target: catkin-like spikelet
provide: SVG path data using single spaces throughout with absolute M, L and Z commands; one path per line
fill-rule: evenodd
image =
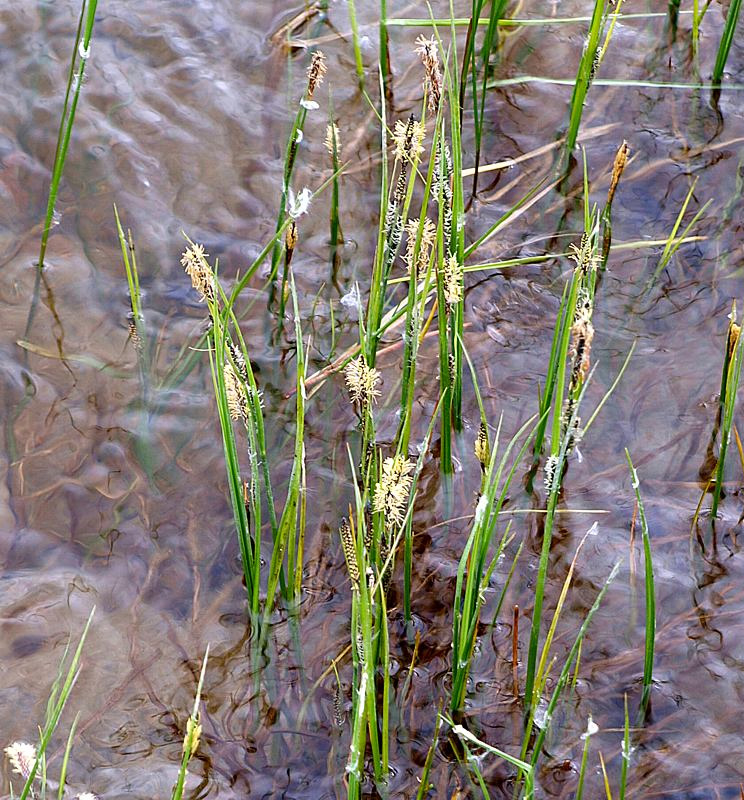
M 358 585 L 360 576 L 355 547 L 352 531 L 348 520 L 344 519 L 339 527 L 339 531 L 348 571 L 352 584 Z

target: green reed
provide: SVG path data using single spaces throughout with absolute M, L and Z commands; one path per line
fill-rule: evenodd
M 624 718 L 623 739 L 621 749 L 621 772 L 619 794 L 619 800 L 625 800 L 627 785 L 627 776 L 629 763 L 631 754 L 630 743 L 630 728 L 627 693 L 624 696 Z
M 589 28 L 586 46 L 581 57 L 571 100 L 568 129 L 566 135 L 566 151 L 571 152 L 575 147 L 582 118 L 584 105 L 589 88 L 599 65 L 600 40 L 606 20 L 605 11 L 606 0 L 596 0 Z
M 590 741 L 593 734 L 598 730 L 596 725 L 589 714 L 586 731 L 583 735 L 584 745 L 583 744 L 582 755 L 580 765 L 578 782 L 574 800 L 582 800 L 586 772 L 587 766 Z
M 640 704 L 640 717 L 644 717 L 649 704 L 653 677 L 653 672 L 656 626 L 655 590 L 653 566 L 648 525 L 643 502 L 640 491 L 640 483 L 627 448 L 625 452 L 631 477 L 631 483 L 635 493 L 639 519 L 641 527 L 644 557 L 645 593 L 645 642 L 644 655 L 643 686 Z
M 735 31 L 742 5 L 742 0 L 731 0 L 728 10 L 720 42 L 712 75 L 712 80 L 713 84 L 720 84 L 727 61 L 732 43 L 735 35 Z
M 326 71 L 325 56 L 319 49 L 313 53 L 307 73 L 307 85 L 298 105 L 285 149 L 280 200 L 275 232 L 275 239 L 272 249 L 272 266 L 269 280 L 273 281 L 278 271 L 282 250 L 278 243 L 288 222 L 287 215 L 298 216 L 302 214 L 309 204 L 310 196 L 309 190 L 305 188 L 296 194 L 292 188 L 292 182 L 299 146 L 304 136 L 304 128 L 308 112 L 317 109 L 318 105 L 314 98 L 316 91 L 322 83 Z
M 429 777 L 439 739 L 439 735 L 443 719 L 442 714 L 442 703 L 440 699 L 437 713 L 434 734 L 431 744 L 427 752 L 415 800 L 425 800 L 430 790 L 434 788 L 429 781 Z
M 663 250 L 653 274 L 649 279 L 644 289 L 644 293 L 650 290 L 681 245 L 687 238 L 689 233 L 712 203 L 712 199 L 708 200 L 693 216 L 680 234 L 679 231 L 682 226 L 683 220 L 693 195 L 697 182 L 697 177 L 690 186 L 673 225 L 669 235 L 665 241 Z
M 356 4 L 355 0 L 348 0 L 348 11 L 352 34 L 352 42 L 354 57 L 357 80 L 361 89 L 364 89 L 364 67 L 361 50 L 358 21 L 356 11 Z
M 191 714 L 187 720 L 185 733 L 183 741 L 182 754 L 178 777 L 171 796 L 172 800 L 181 800 L 184 790 L 188 764 L 197 751 L 202 729 L 199 708 L 209 654 L 209 646 L 207 646 L 202 664 Z
M 596 218 L 582 238 L 581 246 L 574 247 L 575 266 L 570 281 L 564 290 L 553 338 L 545 388 L 541 397 L 540 410 L 541 421 L 537 430 L 534 451 L 536 455 L 540 452 L 545 429 L 544 424 L 552 405 L 552 423 L 549 456 L 545 466 L 545 483 L 548 493 L 541 551 L 535 588 L 535 595 L 525 688 L 525 700 L 528 705 L 532 703 L 544 595 L 554 519 L 568 455 L 579 437 L 578 412 L 587 381 L 593 331 L 592 320 L 596 274 L 599 261 L 598 244 L 598 223 Z M 585 211 L 585 222 L 589 217 Z
M 476 195 L 482 147 L 483 124 L 485 116 L 485 102 L 490 69 L 491 54 L 499 49 L 499 25 L 502 21 L 507 5 L 507 0 L 491 0 L 486 30 L 481 44 L 480 55 L 480 67 L 482 74 L 480 92 L 478 88 L 478 61 L 476 35 L 479 22 L 483 22 L 481 15 L 487 0 L 472 0 L 472 9 L 463 56 L 459 96 L 460 116 L 464 107 L 466 87 L 469 76 L 471 84 L 475 139 L 474 168 L 475 170 L 471 192 L 472 196 Z
M 85 68 L 89 57 L 97 4 L 97 0 L 83 0 L 70 65 L 62 113 L 59 126 L 46 212 L 41 241 L 38 268 L 43 269 L 49 235 L 51 230 L 59 188 L 68 151 L 83 82 Z M 79 61 L 79 69 L 74 71 Z
M 711 510 L 711 518 L 716 519 L 722 494 L 725 475 L 725 462 L 734 422 L 735 405 L 741 377 L 742 361 L 744 354 L 742 347 L 741 327 L 736 320 L 736 308 L 735 303 L 732 308 L 727 334 L 726 346 L 723 365 L 717 418 L 720 422 L 721 437 L 713 487 L 713 496 Z
M 114 212 L 118 236 L 129 289 L 130 305 L 130 335 L 135 347 L 140 375 L 145 392 L 149 381 L 150 361 L 150 346 L 142 304 L 138 269 L 134 241 L 131 230 L 124 232 L 116 205 L 114 205 Z

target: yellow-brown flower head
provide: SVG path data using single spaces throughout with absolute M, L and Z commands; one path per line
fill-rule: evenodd
M 436 115 L 441 101 L 442 89 L 442 78 L 439 63 L 437 39 L 433 36 L 429 39 L 422 35 L 416 39 L 416 50 L 422 61 L 425 71 L 424 85 L 428 100 L 428 109 L 431 114 Z
M 239 381 L 231 364 L 227 361 L 224 366 L 224 374 L 225 390 L 228 408 L 231 418 L 236 421 L 240 419 L 247 419 L 247 398 L 243 384 Z
M 340 159 L 341 157 L 341 144 L 338 126 L 335 123 L 327 124 L 326 135 L 324 142 L 326 149 L 331 156 Z
M 355 546 L 351 528 L 348 520 L 344 519 L 339 528 L 339 532 L 349 575 L 353 585 L 357 586 L 359 582 L 360 574 L 356 554 Z
M 193 288 L 199 292 L 201 301 L 214 299 L 214 275 L 207 261 L 207 256 L 202 245 L 198 244 L 193 244 L 182 253 L 181 263 L 191 280 Z
M 313 53 L 307 73 L 308 79 L 308 83 L 306 99 L 311 101 L 317 88 L 322 82 L 323 78 L 327 71 L 326 60 L 325 56 L 322 51 L 318 50 Z
M 490 459 L 490 448 L 487 429 L 485 423 L 481 421 L 479 428 L 478 434 L 475 441 L 474 449 L 475 455 L 481 466 L 482 472 L 486 472 Z
M 187 752 L 192 756 L 196 753 L 199 745 L 202 728 L 201 724 L 190 717 L 189 717 L 187 721 L 186 731 L 183 743 L 183 753 Z
M 617 186 L 627 163 L 630 151 L 627 141 L 624 140 L 618 150 L 615 157 L 607 201 L 608 205 L 612 203 Z
M 405 518 L 409 494 L 412 483 L 411 473 L 414 466 L 410 460 L 399 454 L 393 457 L 387 457 L 383 463 L 381 476 L 375 488 L 373 504 L 374 511 L 382 514 L 387 527 L 401 524 Z
M 444 262 L 444 273 L 443 278 L 445 299 L 448 306 L 454 306 L 463 298 L 463 269 L 456 256 L 453 254 Z
M 405 227 L 407 237 L 406 250 L 403 257 L 410 274 L 415 277 L 421 277 L 427 269 L 436 233 L 436 226 L 428 217 L 423 220 L 418 250 L 416 248 L 419 228 L 421 224 L 419 219 L 409 219 Z
M 426 132 L 425 126 L 421 121 L 417 121 L 411 116 L 408 121 L 397 120 L 394 127 L 393 138 L 395 146 L 395 157 L 402 160 L 412 161 L 424 153 L 423 142 Z
M 345 366 L 345 376 L 352 402 L 358 403 L 364 409 L 370 406 L 380 394 L 377 388 L 380 378 L 379 372 L 374 368 L 367 365 L 362 355 L 351 361 Z
M 571 252 L 569 258 L 575 262 L 582 273 L 587 274 L 588 272 L 596 269 L 599 263 L 599 255 L 593 250 L 591 238 L 584 233 L 578 246 L 574 244 L 568 245 Z

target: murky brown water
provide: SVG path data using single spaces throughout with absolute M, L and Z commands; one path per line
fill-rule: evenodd
M 309 520 L 301 661 L 292 650 L 285 622 L 277 621 L 269 680 L 278 708 L 255 696 L 247 654 L 243 591 L 206 354 L 180 386 L 159 394 L 148 424 L 127 325 L 128 297 L 111 208 L 115 201 L 136 238 L 148 325 L 160 343 L 155 373 L 162 377 L 201 330 L 203 313 L 178 264 L 183 229 L 220 259 L 222 276 L 231 277 L 254 257 L 273 230 L 285 137 L 307 60 L 302 51 L 289 58 L 267 38 L 303 4 L 244 0 L 100 2 L 88 76 L 69 154 L 38 312 L 26 333 L 38 245 L 77 3 L 6 0 L 0 10 L 0 57 L 6 89 L 0 115 L 1 406 L 4 429 L 0 507 L 0 743 L 33 738 L 69 631 L 78 632 L 93 603 L 98 609 L 63 730 L 78 709 L 82 717 L 70 767 L 70 784 L 108 799 L 170 797 L 200 659 L 208 642 L 213 650 L 204 690 L 204 744 L 192 769 L 192 797 L 341 798 L 349 731 L 332 725 L 332 680 L 323 682 L 297 723 L 306 690 L 348 642 L 349 591 L 335 529 L 351 494 L 346 473 L 346 443 L 354 438 L 355 419 L 336 376 L 313 398 L 308 412 Z M 558 638 L 566 647 L 615 560 L 625 560 L 585 643 L 579 684 L 556 715 L 539 779 L 539 797 L 571 797 L 588 713 L 601 725 L 593 744 L 589 798 L 602 796 L 596 750 L 602 750 L 614 785 L 619 775 L 623 693 L 638 699 L 643 643 L 642 581 L 632 579 L 628 558 L 633 499 L 622 448 L 629 447 L 641 476 L 655 555 L 659 629 L 651 719 L 631 758 L 629 797 L 738 798 L 744 775 L 744 555 L 739 551 L 741 471 L 734 452 L 715 545 L 705 524 L 706 551 L 689 535 L 715 408 L 727 314 L 733 297 L 742 297 L 741 155 L 744 138 L 740 91 L 724 91 L 717 106 L 707 91 L 593 86 L 583 122 L 594 200 L 602 201 L 615 148 L 624 136 L 635 153 L 614 203 L 615 242 L 666 237 L 692 180 L 697 179 L 693 207 L 714 200 L 694 231 L 706 239 L 682 247 L 650 293 L 641 293 L 661 248 L 615 250 L 595 311 L 597 371 L 587 408 L 608 388 L 634 339 L 638 345 L 630 368 L 580 448 L 584 461 L 572 463 L 551 559 L 552 587 L 559 587 L 581 536 L 596 518 L 601 532 L 585 548 Z M 322 39 L 339 127 L 351 168 L 341 187 L 344 252 L 336 275 L 329 264 L 327 197 L 302 222 L 296 269 L 307 333 L 313 331 L 312 369 L 324 367 L 332 346 L 329 301 L 334 303 L 338 348 L 355 340 L 356 321 L 338 298 L 369 276 L 377 209 L 377 126 L 355 87 L 345 4 L 339 2 L 300 33 Z M 480 375 L 491 420 L 503 411 L 508 431 L 535 411 L 566 261 L 469 276 L 467 345 Z M 393 710 L 391 797 L 412 797 L 433 730 L 436 700 L 447 693 L 453 578 L 469 524 L 464 519 L 446 525 L 436 462 L 424 474 L 417 508 L 414 609 L 423 640 L 411 692 Z M 494 90 L 487 104 L 486 162 L 519 156 L 551 142 L 566 118 L 570 87 L 531 83 Z M 279 485 L 291 453 L 293 363 L 283 364 L 257 277 L 248 296 L 258 297 L 244 328 L 265 394 L 269 444 Z M 687 16 L 677 42 L 670 42 L 664 19 L 620 23 L 599 76 L 692 82 Z M 469 704 L 484 739 L 513 752 L 520 737 L 520 709 L 511 702 L 510 626 L 502 622 L 480 644 Z M 582 227 L 578 168 L 563 193 L 552 191 L 481 251 L 479 260 L 559 249 Z M 520 28 L 510 32 L 496 76 L 573 77 L 584 34 L 584 24 Z M 551 153 L 482 178 L 467 233 L 469 242 L 550 169 Z M 396 118 L 419 106 L 420 90 L 412 58 L 413 28 L 392 28 Z M 479 475 L 470 451 L 478 408 L 467 392 L 454 517 L 469 513 Z M 316 186 L 327 176 L 324 106 L 307 125 L 296 184 Z M 530 543 L 506 602 L 529 614 L 539 522 L 523 514 L 514 529 Z M 421 349 L 421 437 L 435 397 L 436 351 L 428 344 Z M 400 693 L 411 656 L 397 607 L 391 614 L 396 691 Z M 706 16 L 701 53 L 704 79 L 713 63 L 722 19 L 716 4 Z M 589 14 L 592 2 L 522 3 L 521 16 Z M 434 762 L 435 797 L 451 797 L 461 774 L 442 751 Z M 512 797 L 503 766 L 483 761 L 492 797 Z M 744 48 L 735 41 L 729 63 L 730 81 L 744 80 Z M 394 390 L 400 352 L 382 359 L 387 390 Z M 382 441 L 395 434 L 394 401 L 379 418 Z M 425 3 L 391 4 L 390 14 L 428 16 Z M 665 11 L 665 4 L 627 0 L 624 11 Z M 363 27 L 365 60 L 375 59 L 375 27 Z M 362 26 L 375 19 L 376 2 L 359 2 Z M 467 119 L 465 165 L 472 163 L 472 132 Z M 528 507 L 530 497 L 514 494 L 512 507 Z M 64 732 L 51 747 L 58 758 Z

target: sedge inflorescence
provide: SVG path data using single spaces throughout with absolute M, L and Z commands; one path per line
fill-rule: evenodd
M 382 514 L 387 526 L 400 525 L 405 518 L 409 495 L 412 483 L 412 477 L 413 463 L 402 455 L 398 454 L 384 459 L 380 478 L 375 488 L 373 506 L 375 511 Z

